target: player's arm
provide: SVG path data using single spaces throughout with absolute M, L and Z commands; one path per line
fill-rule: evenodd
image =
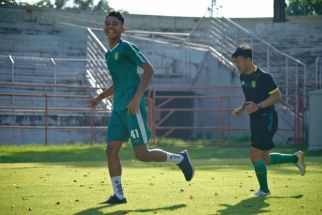
M 139 86 L 131 102 L 129 103 L 128 108 L 128 112 L 131 114 L 136 114 L 140 103 L 140 100 L 145 91 L 148 86 L 151 79 L 154 73 L 154 69 L 153 68 L 149 62 L 145 62 L 145 63 L 141 65 L 142 70 L 143 68 L 143 73 L 141 81 Z
M 270 96 L 266 99 L 263 101 L 259 103 L 261 107 L 261 108 L 265 108 L 270 106 L 276 103 L 278 103 L 282 101 L 282 96 L 280 91 L 279 88 L 276 88 L 276 89 L 270 92 Z
M 112 86 L 106 89 L 100 94 L 96 97 L 90 100 L 90 104 L 91 108 L 96 108 L 96 107 L 102 100 L 111 96 L 114 94 L 114 85 L 112 85 Z

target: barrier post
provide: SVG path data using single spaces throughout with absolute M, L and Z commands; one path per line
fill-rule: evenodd
M 45 96 L 44 94 L 45 98 L 45 146 L 49 145 L 48 144 L 48 99 L 47 90 L 45 87 Z

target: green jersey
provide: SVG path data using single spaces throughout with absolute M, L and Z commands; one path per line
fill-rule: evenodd
M 135 45 L 129 42 L 124 40 L 120 40 L 118 44 L 112 49 L 107 51 L 105 56 L 108 68 L 110 72 L 112 79 L 114 87 L 114 100 L 113 111 L 120 111 L 126 109 L 129 103 L 133 98 L 137 90 L 140 83 L 140 78 L 137 71 L 138 67 L 147 62 L 146 58 Z M 142 98 L 141 103 L 145 100 Z

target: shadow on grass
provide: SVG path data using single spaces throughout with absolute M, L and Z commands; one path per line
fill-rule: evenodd
M 106 214 L 113 215 L 122 215 L 127 214 L 133 212 L 142 213 L 153 212 L 157 213 L 158 212 L 175 211 L 174 210 L 186 207 L 186 205 L 184 204 L 176 204 L 178 205 L 166 206 L 168 207 L 152 208 L 141 209 L 129 210 L 120 210 L 112 212 L 105 213 L 101 211 L 101 210 L 105 208 L 110 208 L 114 206 L 108 205 L 102 206 L 88 209 L 77 213 L 74 215 L 93 215 L 91 214 L 100 215 Z
M 216 214 L 222 215 L 241 214 L 245 214 L 249 215 L 262 213 L 267 212 L 271 212 L 268 210 L 263 210 L 270 205 L 264 201 L 267 200 L 263 197 L 253 197 L 244 200 L 234 205 L 223 204 L 220 206 L 224 206 L 225 208 L 218 211 L 217 212 Z
M 302 193 L 300 195 L 281 197 L 282 196 L 262 197 L 253 197 L 243 200 L 240 202 L 234 205 L 223 204 L 220 206 L 224 206 L 225 208 L 218 211 L 217 212 L 216 214 L 221 215 L 242 214 L 248 215 L 257 214 L 268 212 L 270 212 L 270 210 L 266 210 L 264 209 L 270 205 L 264 201 L 270 198 L 283 199 L 290 198 L 295 199 L 299 199 L 303 197 Z
M 298 199 L 302 198 L 304 195 L 302 194 L 297 195 L 288 197 L 286 196 L 287 197 L 283 196 L 271 196 L 267 198 L 274 199 L 283 199 L 287 198 Z

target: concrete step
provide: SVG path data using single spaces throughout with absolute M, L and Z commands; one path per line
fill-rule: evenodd
M 12 115 L 0 114 L 0 125 L 23 126 L 44 126 L 46 121 L 44 113 L 32 113 L 34 114 L 27 113 L 22 114 L 24 115 L 18 114 Z M 57 114 L 53 114 L 49 113 L 47 120 L 49 126 L 90 126 L 90 114 L 85 112 L 82 114 L 73 113 Z M 100 114 L 102 113 L 95 113 L 92 118 L 94 126 L 97 125 L 106 125 L 110 114 L 108 113 Z

